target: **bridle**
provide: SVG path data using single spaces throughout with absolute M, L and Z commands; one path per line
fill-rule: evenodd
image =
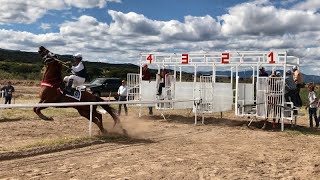
M 64 62 L 53 56 L 56 56 L 53 54 L 51 54 L 51 52 L 43 47 L 44 48 L 39 48 L 38 54 L 39 53 L 41 56 L 43 60 L 44 58 L 44 61 L 43 61 L 46 65 L 55 61 L 58 61 L 59 62 L 64 66 L 68 68 L 70 67 Z
M 44 63 L 47 64 L 48 64 L 54 61 L 54 59 L 50 56 L 49 55 L 50 51 L 49 53 L 49 50 L 45 49 L 44 47 L 40 47 L 38 51 L 38 52 L 42 58 Z
M 43 56 L 44 62 L 46 65 L 55 61 L 55 58 L 54 58 L 50 56 L 49 55 L 48 53 L 46 56 L 45 54 L 44 58 Z

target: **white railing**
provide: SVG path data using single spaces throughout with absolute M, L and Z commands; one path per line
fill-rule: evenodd
M 99 102 L 82 102 L 62 103 L 47 103 L 27 104 L 2 104 L 0 105 L 0 109 L 19 108 L 24 108 L 43 107 L 65 107 L 84 106 L 90 106 L 90 111 L 89 130 L 89 135 L 91 138 L 92 132 L 92 117 L 93 105 L 104 105 L 123 104 L 146 104 L 165 103 L 185 102 L 194 102 L 199 100 L 193 99 L 185 99 L 183 100 L 168 100 L 148 101 L 117 101 L 109 102 L 111 101 Z M 195 125 L 197 122 L 197 111 L 195 111 Z M 198 103 L 193 103 L 197 106 Z

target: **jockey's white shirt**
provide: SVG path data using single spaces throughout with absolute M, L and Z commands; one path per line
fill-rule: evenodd
M 71 67 L 71 68 L 73 72 L 73 73 L 78 72 L 79 72 L 84 69 L 84 66 L 81 60 L 78 65 L 74 66 Z
M 84 66 L 81 60 L 78 65 L 74 66 L 71 67 L 73 75 L 71 75 L 64 77 L 64 81 L 67 82 L 71 79 L 73 79 L 73 82 L 72 87 L 75 88 L 84 84 L 85 80 L 85 78 L 81 77 L 75 75 L 75 73 L 80 71 L 84 69 Z
M 73 79 L 73 82 L 72 87 L 75 88 L 84 84 L 85 80 L 86 79 L 75 75 L 71 75 L 69 76 L 64 77 L 64 82 L 69 82 L 70 79 Z
M 123 96 L 127 96 L 127 91 L 128 89 L 126 85 L 121 85 L 118 90 L 118 95 Z

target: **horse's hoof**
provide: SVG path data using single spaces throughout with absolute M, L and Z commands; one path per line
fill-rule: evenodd
M 129 135 L 126 129 L 124 129 L 122 130 L 124 135 L 126 136 L 130 136 Z
M 53 121 L 54 120 L 51 116 L 50 118 L 48 117 L 46 118 L 41 118 L 42 120 L 47 121 Z
M 104 135 L 108 134 L 107 130 L 105 129 L 104 128 L 101 132 L 102 135 Z
M 47 121 L 51 121 L 55 120 L 51 117 L 48 117 L 43 120 Z

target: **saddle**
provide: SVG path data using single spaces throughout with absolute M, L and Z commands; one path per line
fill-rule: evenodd
M 63 93 L 65 96 L 72 98 L 78 101 L 82 100 L 81 99 L 81 90 L 78 90 L 74 88 L 70 88 L 72 89 L 68 91 L 64 90 Z

